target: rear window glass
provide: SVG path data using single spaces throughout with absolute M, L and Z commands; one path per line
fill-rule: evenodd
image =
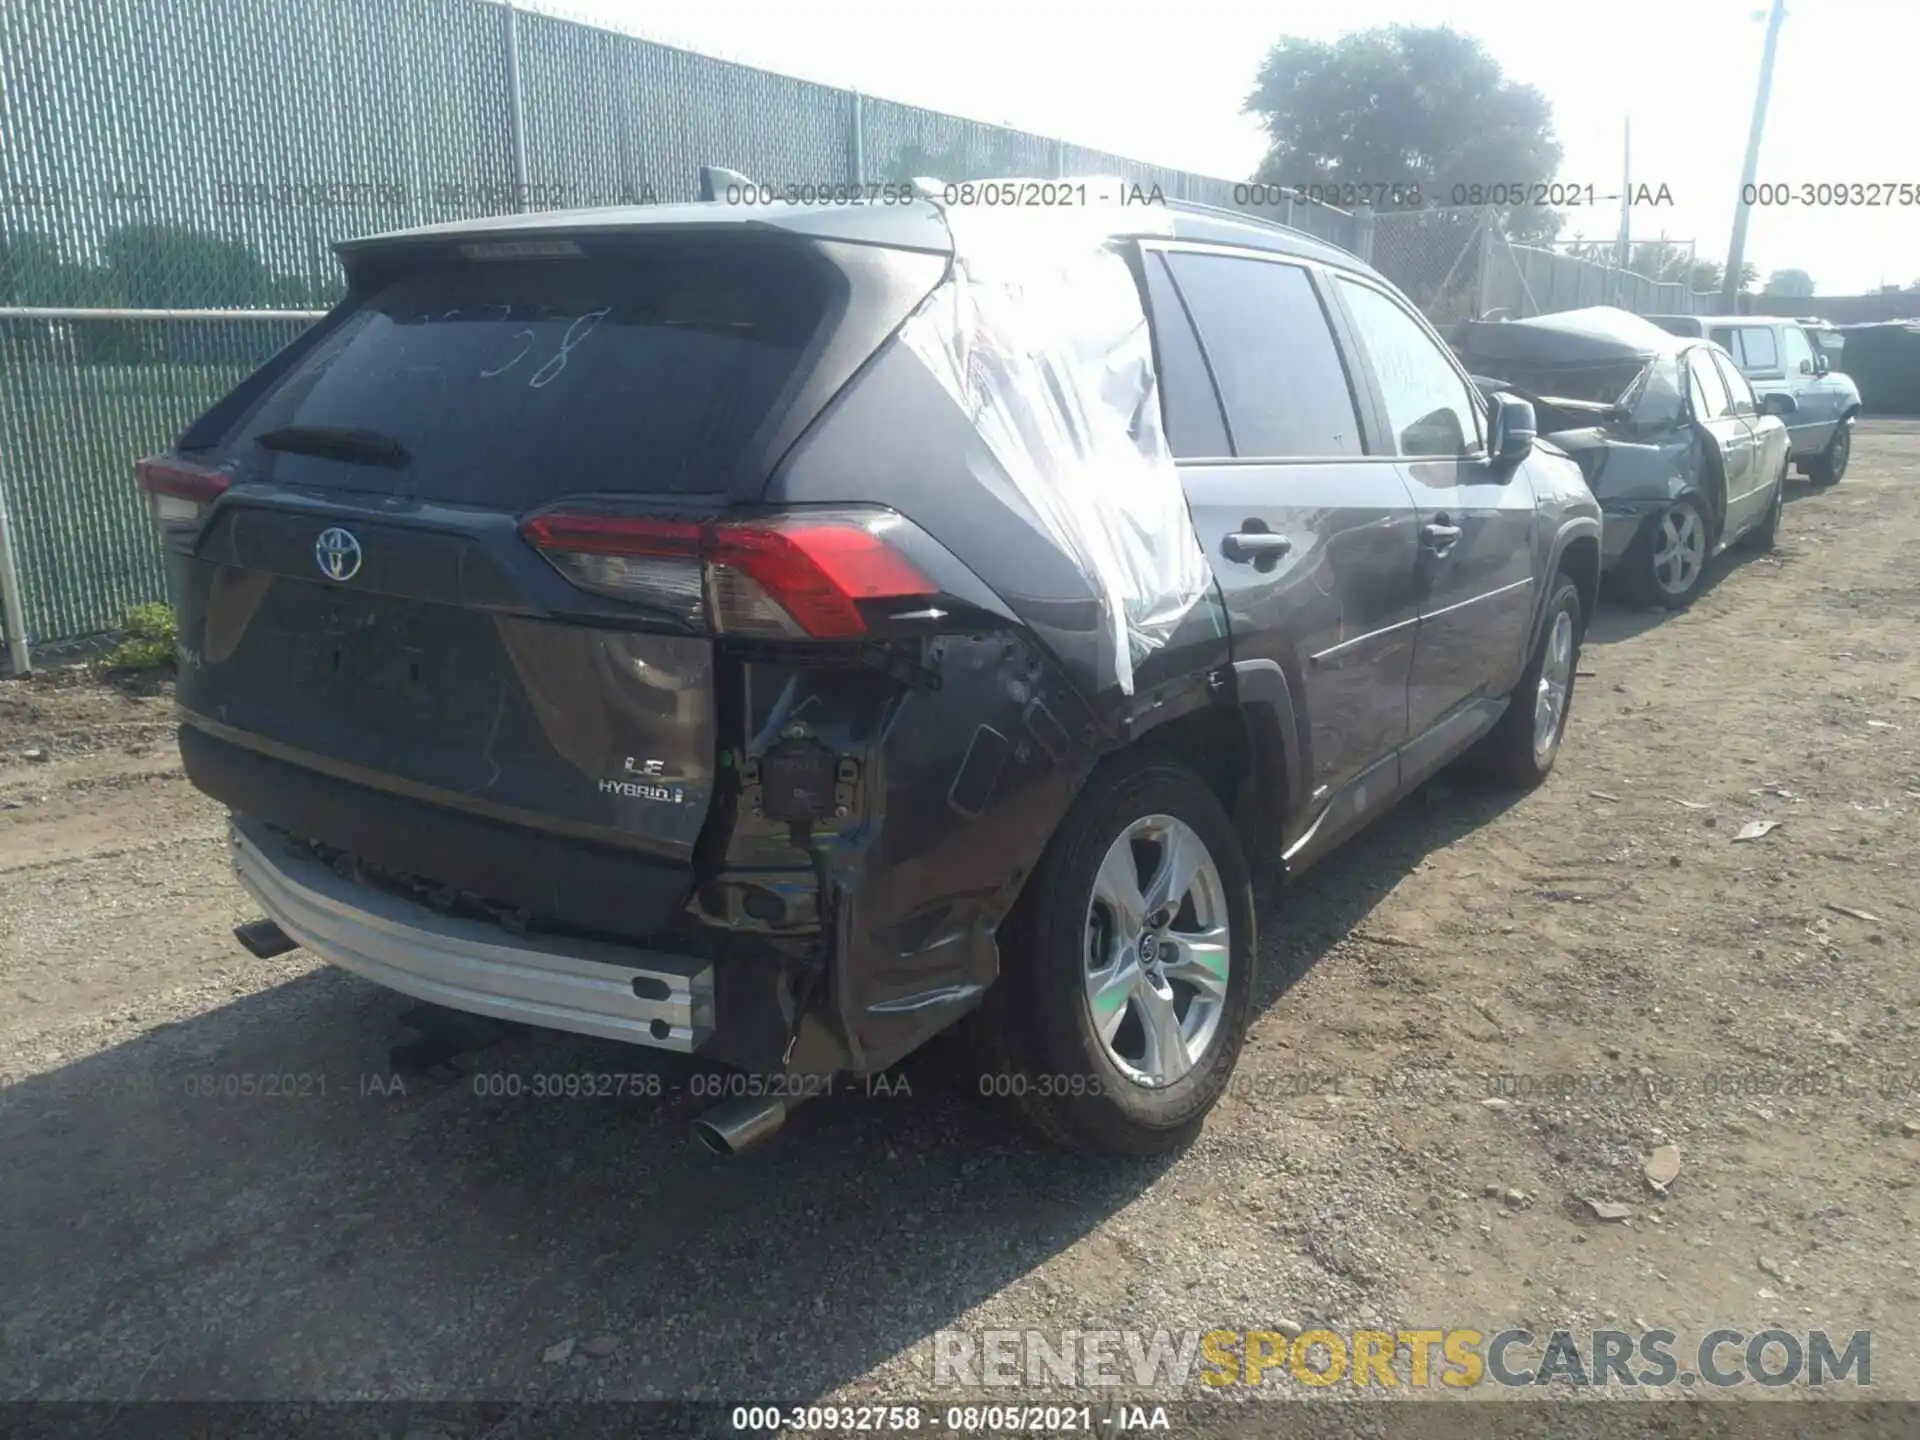
M 234 444 L 245 475 L 303 488 L 380 491 L 517 511 L 575 492 L 686 494 L 723 491 L 749 440 L 780 398 L 826 309 L 825 278 L 806 256 L 784 247 L 707 239 L 698 246 L 659 242 L 616 257 L 475 262 L 406 276 L 374 294 L 248 416 Z M 346 447 L 324 443 L 332 432 L 354 432 Z M 359 451 L 383 449 L 381 464 Z

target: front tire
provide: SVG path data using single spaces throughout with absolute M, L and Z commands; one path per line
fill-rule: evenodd
M 1642 529 L 1632 545 L 1623 576 L 1632 599 L 1644 607 L 1678 611 L 1691 602 L 1701 585 L 1712 550 L 1711 531 L 1705 509 L 1693 498 L 1677 499 Z
M 1222 1094 L 1243 1044 L 1253 996 L 1254 912 L 1248 871 L 1231 821 L 1205 781 L 1183 765 L 1155 756 L 1123 753 L 1098 767 L 1058 830 L 1002 931 L 1003 972 L 988 992 L 975 1025 L 980 1089 L 1007 1102 L 1037 1134 L 1068 1149 L 1133 1156 L 1163 1153 L 1189 1141 Z
M 1562 572 L 1556 575 L 1540 640 L 1498 724 L 1479 742 L 1478 769 L 1497 784 L 1528 789 L 1544 781 L 1554 766 L 1569 718 L 1585 623 L 1578 587 Z
M 1852 419 L 1842 421 L 1828 445 L 1808 466 L 1808 474 L 1817 485 L 1830 486 L 1838 483 L 1844 476 L 1850 462 Z

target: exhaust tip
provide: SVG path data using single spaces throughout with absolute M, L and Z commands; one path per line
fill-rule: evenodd
M 265 959 L 273 958 L 298 948 L 297 942 L 290 938 L 273 919 L 264 918 L 234 926 L 233 934 L 242 946 L 256 958 Z
M 703 1119 L 697 1119 L 691 1124 L 695 1138 L 711 1153 L 722 1156 L 729 1156 L 737 1153 L 722 1131 Z
M 710 1152 L 723 1156 L 736 1155 L 762 1142 L 778 1131 L 784 1122 L 787 1106 L 783 1100 L 768 1098 L 742 1098 L 725 1102 L 708 1110 L 692 1122 L 693 1135 Z

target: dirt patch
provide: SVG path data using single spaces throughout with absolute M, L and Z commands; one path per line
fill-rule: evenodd
M 167 697 L 57 677 L 0 686 L 0 1134 L 9 1176 L 0 1213 L 0 1394 L 89 1397 L 913 1396 L 929 1392 L 930 1335 L 949 1328 L 1256 1328 L 1292 1324 L 1565 1328 L 1871 1330 L 1875 1396 L 1920 1396 L 1920 1134 L 1920 891 L 1920 427 L 1880 421 L 1861 428 L 1850 476 L 1831 491 L 1794 486 L 1776 555 L 1727 557 L 1688 613 L 1665 618 L 1604 607 L 1586 649 L 1565 757 L 1550 784 L 1516 802 L 1439 781 L 1263 910 L 1261 1010 L 1233 1092 L 1188 1154 L 1154 1166 L 1097 1166 L 1034 1149 L 962 1096 L 838 1097 L 801 1110 L 780 1142 L 730 1165 L 690 1146 L 683 1074 L 616 1046 L 544 1034 L 508 1041 L 450 1081 L 379 1087 L 408 1002 L 296 955 L 259 963 L 226 933 L 250 912 L 227 874 L 218 810 L 186 786 L 171 755 Z M 478 1074 L 659 1074 L 618 1102 L 484 1096 Z M 1656 1190 L 1646 1166 L 1663 1145 L 1678 1148 L 1679 1173 Z

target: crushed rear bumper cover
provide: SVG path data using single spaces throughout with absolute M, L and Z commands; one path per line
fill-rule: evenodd
M 714 966 L 708 961 L 598 941 L 517 935 L 487 923 L 447 915 L 380 889 L 344 878 L 320 861 L 299 855 L 259 822 L 236 816 L 229 833 L 235 875 L 288 937 L 318 957 L 416 999 L 493 1017 L 685 1053 L 699 1049 L 714 1033 Z

